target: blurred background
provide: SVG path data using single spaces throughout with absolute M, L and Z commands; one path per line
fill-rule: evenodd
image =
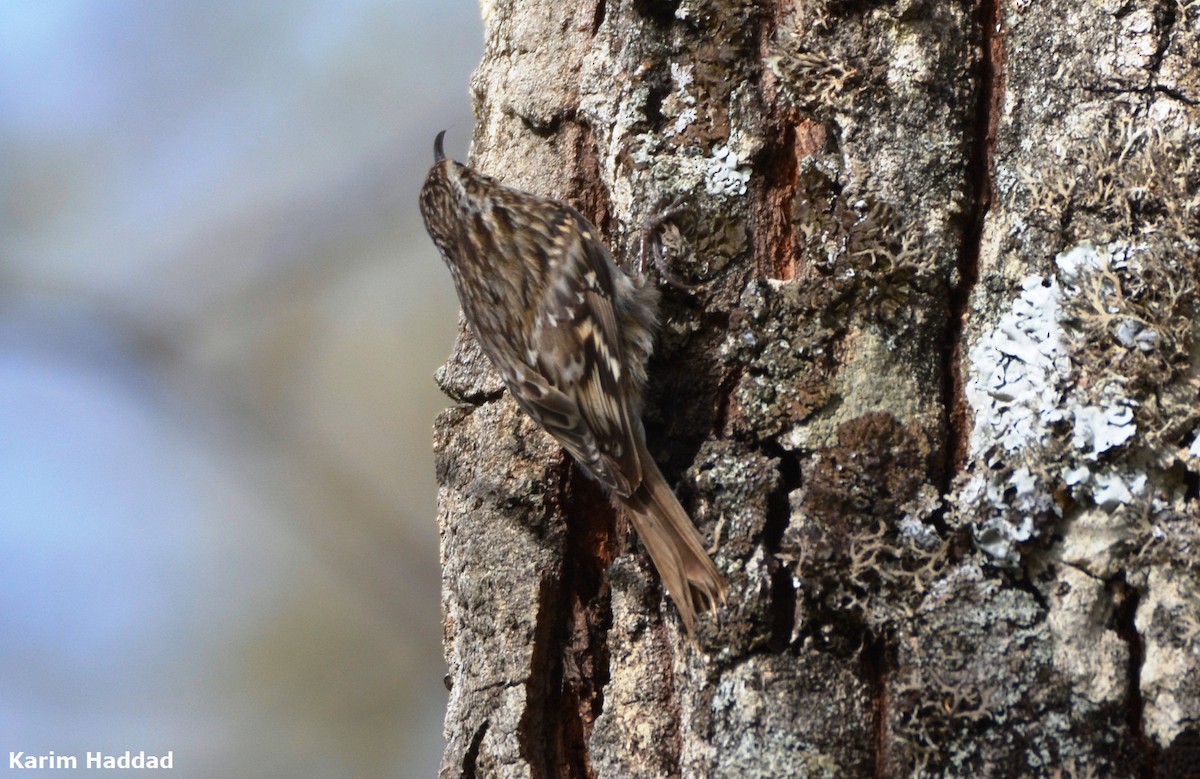
M 454 341 L 458 307 L 450 281 L 420 222 L 416 201 L 436 131 L 448 127 L 447 151 L 462 159 L 471 133 L 468 80 L 483 51 L 479 9 L 470 0 L 205 0 L 16 0 L 0 3 L 0 651 L 0 761 L 8 772 L 8 753 L 174 752 L 174 777 L 428 777 L 437 773 L 444 703 L 431 423 L 447 404 L 431 377 Z

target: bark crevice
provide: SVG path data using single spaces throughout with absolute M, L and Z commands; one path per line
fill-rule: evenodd
M 770 576 L 771 601 L 769 650 L 776 652 L 783 651 L 794 638 L 797 595 L 795 580 L 795 571 L 778 560 L 783 537 L 791 521 L 791 494 L 801 486 L 802 478 L 800 464 L 794 454 L 774 445 L 768 454 L 777 459 L 779 477 L 778 484 L 768 498 L 766 516 L 762 532 L 763 547 L 773 569 Z
M 762 203 L 752 211 L 757 217 L 754 233 L 756 244 L 754 254 L 766 267 L 757 268 L 757 276 L 782 280 L 792 280 L 797 273 L 793 231 L 792 202 L 795 195 L 798 172 L 798 162 L 796 154 L 796 131 L 794 125 L 785 118 L 777 118 L 777 131 L 770 134 L 771 140 L 765 143 L 758 165 L 765 173 L 765 180 L 761 190 Z
M 890 776 L 887 745 L 888 724 L 890 703 L 890 694 L 887 675 L 887 662 L 888 650 L 885 640 L 881 637 L 876 637 L 864 647 L 862 655 L 862 666 L 872 706 L 871 718 L 871 751 L 874 757 L 873 766 L 875 779 L 885 779 Z
M 517 732 L 521 756 L 528 765 L 533 779 L 548 779 L 555 777 L 580 776 L 581 774 L 564 772 L 565 765 L 561 751 L 564 707 L 562 691 L 563 669 L 561 649 L 565 622 L 563 610 L 566 591 L 556 577 L 546 575 L 539 584 L 537 614 L 531 650 L 529 676 L 525 683 L 526 701 Z
M 1134 775 L 1142 779 L 1151 779 L 1155 774 L 1156 748 L 1152 740 L 1146 736 L 1144 718 L 1144 702 L 1141 686 L 1141 672 L 1145 657 L 1144 641 L 1136 625 L 1136 614 L 1140 599 L 1139 590 L 1129 585 L 1123 574 L 1111 582 L 1109 586 L 1116 604 L 1116 630 L 1118 635 L 1127 646 L 1129 654 L 1127 678 L 1126 724 L 1139 758 Z
M 567 626 L 563 644 L 562 709 L 562 741 L 563 765 L 580 767 L 582 776 L 593 776 L 588 746 L 596 719 L 603 710 L 605 688 L 610 679 L 608 635 L 612 620 L 611 598 L 605 572 L 625 538 L 618 530 L 614 510 L 599 486 L 581 474 L 577 468 L 569 467 L 564 482 L 564 512 L 569 519 L 567 525 L 563 589 L 567 599 Z
M 967 164 L 968 178 L 973 187 L 971 202 L 962 236 L 957 262 L 957 277 L 949 295 L 948 329 L 943 359 L 943 369 L 949 438 L 942 487 L 946 493 L 965 461 L 970 437 L 970 415 L 965 397 L 962 365 L 965 354 L 963 339 L 972 293 L 979 277 L 984 225 L 994 197 L 993 159 L 1004 91 L 1005 75 L 1005 53 L 1000 0 L 983 0 L 979 7 L 980 58 L 977 70 L 977 99 L 974 122 L 974 146 Z
M 463 756 L 460 775 L 462 779 L 476 779 L 478 758 L 482 743 L 488 729 L 489 721 L 485 719 L 476 729 Z

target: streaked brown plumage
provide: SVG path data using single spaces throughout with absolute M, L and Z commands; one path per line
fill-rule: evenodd
M 646 363 L 652 349 L 658 302 L 658 291 L 630 278 L 617 267 L 594 226 L 575 209 L 554 200 L 513 189 L 443 156 L 441 132 L 435 142 L 435 160 L 420 194 L 420 208 L 428 231 L 450 269 L 468 325 L 518 404 L 565 448 L 586 473 L 605 487 L 616 504 L 625 509 L 677 606 L 689 634 L 699 609 L 714 609 L 725 593 L 726 583 L 704 549 L 702 537 L 674 495 L 646 448 L 640 415 Z

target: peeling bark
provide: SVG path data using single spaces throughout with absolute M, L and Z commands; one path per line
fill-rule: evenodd
M 483 4 L 488 48 L 473 81 L 477 117 L 471 163 L 510 184 L 570 201 L 595 221 L 618 257 L 635 258 L 640 224 L 663 203 L 684 195 L 690 209 L 661 230 L 669 271 L 692 289 L 667 288 L 645 417 L 650 448 L 731 580 L 729 603 L 689 641 L 628 524 L 550 439 L 519 413 L 465 331 L 438 381 L 459 404 L 436 425 L 446 649 L 451 686 L 442 777 L 1173 776 L 1196 754 L 1200 716 L 1200 328 L 1196 308 L 1200 260 L 1200 6 L 1167 0 L 1142 4 L 1072 0 L 709 2 L 499 0 Z

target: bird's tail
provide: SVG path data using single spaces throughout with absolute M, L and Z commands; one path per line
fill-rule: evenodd
M 623 504 L 637 533 L 646 547 L 669 593 L 676 604 L 689 636 L 693 631 L 694 615 L 703 608 L 715 613 L 717 604 L 724 600 L 727 585 L 705 549 L 702 537 L 666 482 L 652 458 L 643 446 L 640 453 L 643 471 L 642 483 Z

